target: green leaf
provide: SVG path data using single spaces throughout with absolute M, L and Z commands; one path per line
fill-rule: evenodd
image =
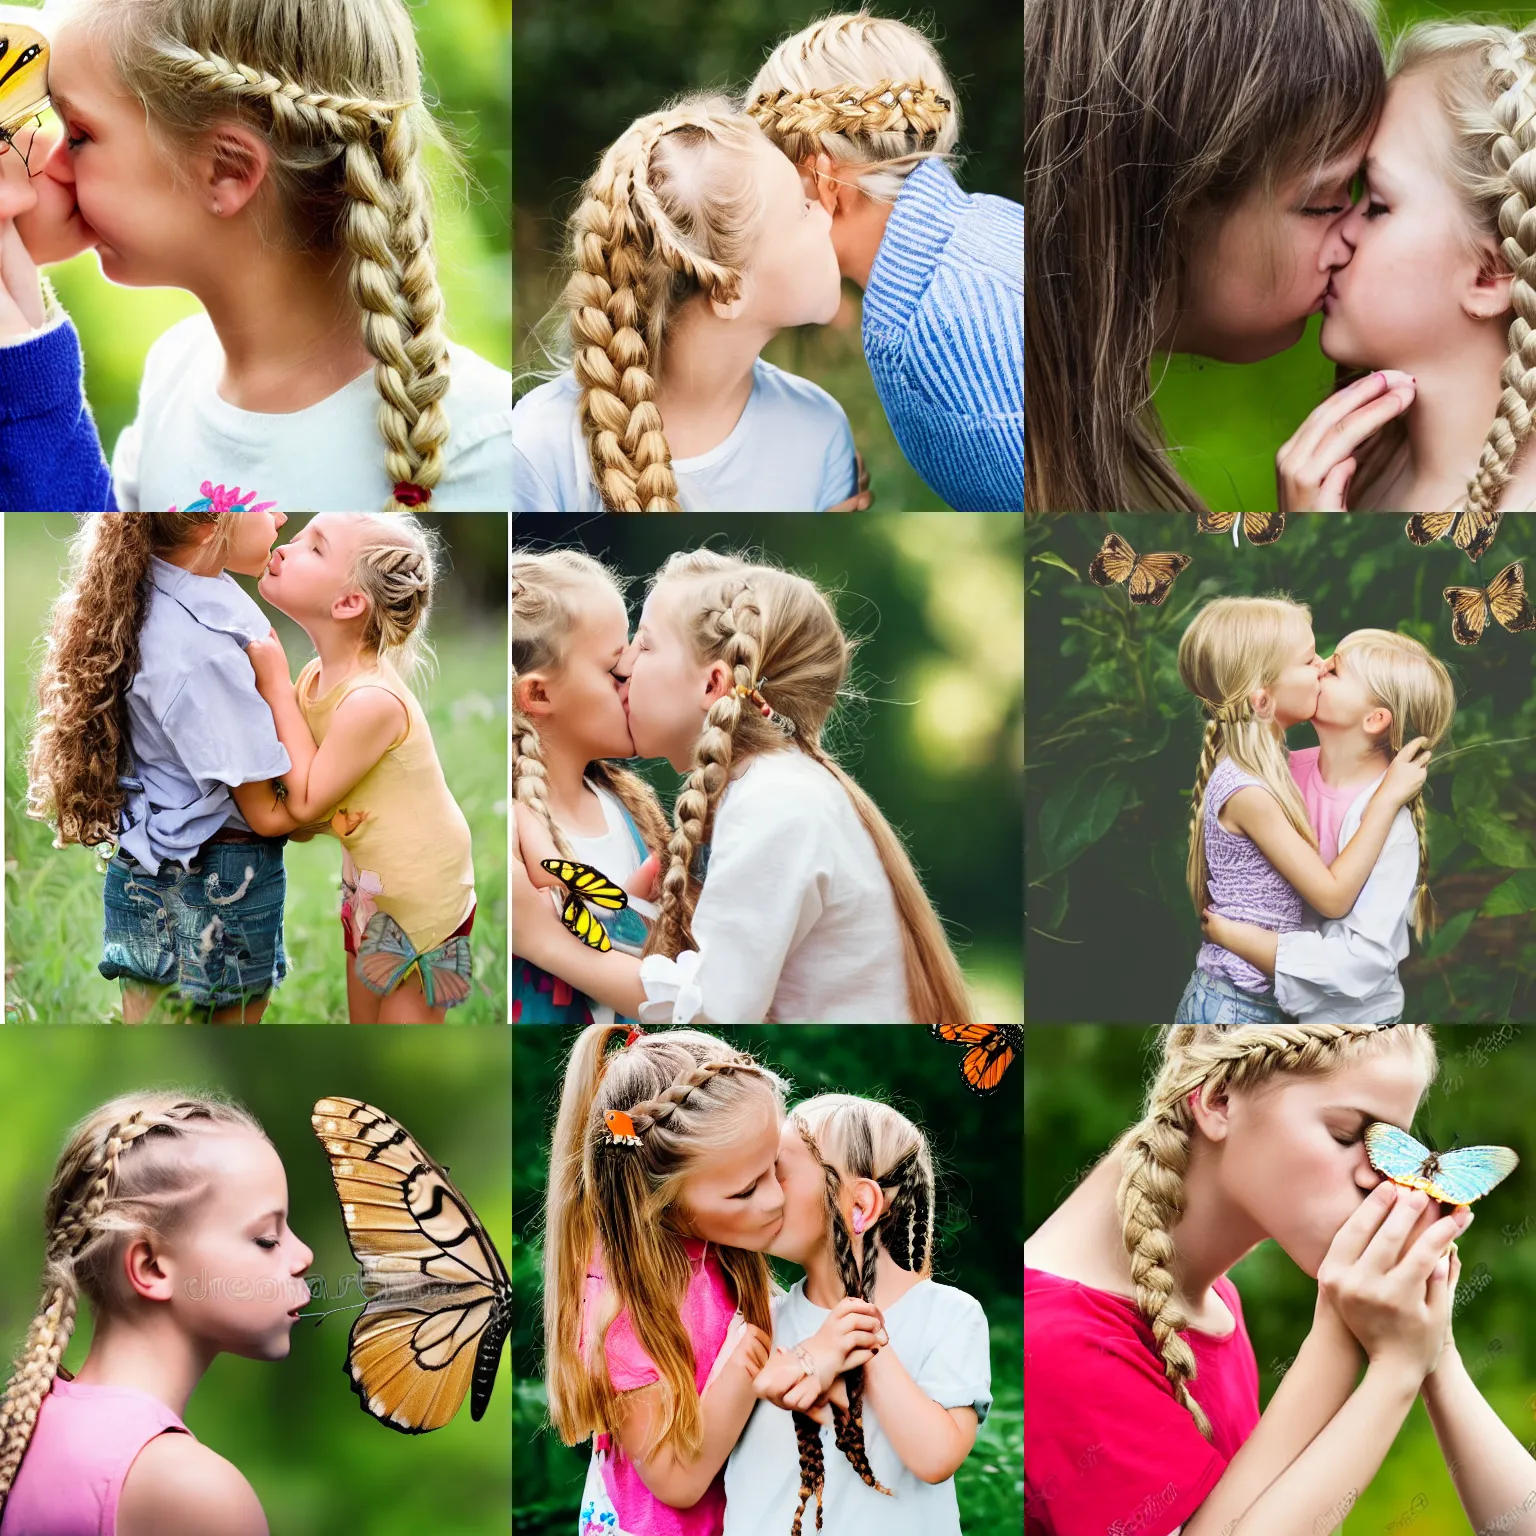
M 1053 552 L 1045 551 L 1032 557 L 1035 561 L 1057 567 L 1072 575 L 1074 579 L 1081 580 L 1078 571 L 1061 557 Z
M 1477 914 L 1470 910 L 1456 914 L 1433 934 L 1423 950 L 1423 957 L 1428 960 L 1436 959 L 1452 950 L 1465 934 Z
M 1474 806 L 1460 813 L 1458 820 L 1464 835 L 1491 863 L 1504 868 L 1521 869 L 1536 868 L 1536 851 L 1527 835 L 1490 811 Z
M 1492 917 L 1523 914 L 1536 910 L 1536 870 L 1526 869 L 1509 878 L 1491 892 L 1481 908 L 1482 915 Z
M 1128 788 L 1126 781 L 1112 777 L 1088 775 L 1054 791 L 1042 806 L 1039 823 L 1041 843 L 1046 869 L 1034 878 L 1040 879 L 1065 867 L 1108 832 L 1120 810 Z

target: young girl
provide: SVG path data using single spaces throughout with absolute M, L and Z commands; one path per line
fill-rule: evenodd
M 189 1398 L 209 1365 L 222 1352 L 260 1360 L 286 1359 L 293 1327 L 310 1296 L 303 1277 L 314 1256 L 287 1225 L 288 1193 L 283 1165 L 258 1124 L 241 1108 L 219 1101 L 154 1092 L 130 1094 L 102 1106 L 77 1126 L 57 1165 L 46 1206 L 47 1241 L 43 1296 L 0 1409 L 0 1532 L 5 1536 L 197 1536 L 215 1529 L 228 1536 L 266 1536 L 268 1527 L 257 1495 L 237 1467 L 197 1441 L 182 1422 Z M 91 1304 L 95 1324 L 88 1353 L 76 1377 L 62 1367 L 82 1294 Z
M 638 754 L 665 757 L 688 778 L 677 796 L 656 923 L 646 960 L 587 950 L 548 913 L 516 921 L 519 952 L 589 993 L 632 1013 L 646 1001 L 645 1021 L 959 1022 L 970 1018 L 964 980 L 936 914 L 898 837 L 871 800 L 825 751 L 821 735 L 848 674 L 851 647 L 826 596 L 804 577 L 701 549 L 674 554 L 654 579 L 627 661 L 629 722 Z
M 1350 258 L 1341 229 L 1351 187 L 1386 88 L 1371 8 L 1361 0 L 1273 0 L 1261 6 L 1214 0 L 1050 0 L 1025 8 L 1025 204 L 1030 243 L 1026 311 L 1026 505 L 1034 509 L 1149 508 L 1201 509 L 1199 498 L 1174 469 L 1148 392 L 1154 351 L 1201 354 L 1234 363 L 1262 359 L 1293 345 L 1322 304 L 1331 272 Z
M 1192 800 L 1187 880 L 1197 915 L 1212 907 L 1220 914 L 1282 933 L 1301 928 L 1303 899 L 1324 917 L 1341 918 L 1350 911 L 1384 846 L 1397 810 L 1421 792 L 1430 755 L 1421 736 L 1399 751 L 1362 816 L 1359 832 L 1330 864 L 1324 864 L 1299 791 L 1287 768 L 1283 732 L 1317 712 L 1322 664 L 1317 657 L 1308 608 L 1286 598 L 1219 598 L 1202 608 L 1181 639 L 1178 660 L 1182 681 L 1201 702 L 1208 719 Z M 1284 1018 L 1268 978 L 1246 960 L 1210 940 L 1203 945 L 1175 1017 L 1178 1023 L 1261 1023 Z
M 535 886 L 551 883 L 538 860 L 558 857 L 588 864 L 636 895 L 651 890 L 655 854 L 665 848 L 669 830 L 658 800 L 645 781 L 603 759 L 635 756 L 616 669 L 629 647 L 628 619 L 618 581 L 608 567 L 577 551 L 556 550 L 541 554 L 514 551 L 512 573 L 512 651 L 514 844 Z M 602 1006 L 523 959 L 514 970 L 513 1023 L 591 1023 Z M 638 912 L 654 911 L 644 900 L 632 899 Z
M 805 195 L 795 173 L 752 122 L 721 97 L 699 96 L 639 119 L 606 151 L 570 223 L 572 273 L 562 303 L 568 312 L 570 369 L 520 399 L 514 413 L 515 511 L 679 510 L 847 510 L 860 492 L 852 434 L 842 408 L 820 387 L 765 363 L 758 354 L 780 328 L 832 320 L 839 303 L 838 271 L 824 210 Z
M 281 836 L 257 826 L 277 803 L 270 782 L 292 766 L 242 650 L 271 626 L 226 570 L 258 575 L 285 516 L 210 486 L 214 509 L 150 514 L 102 513 L 84 517 L 72 549 L 69 580 L 53 611 L 28 758 L 28 814 L 55 827 L 55 846 L 115 844 L 106 873 L 102 975 L 121 980 L 124 1023 L 146 1021 L 169 990 L 172 999 L 156 1016 L 189 1008 L 217 1023 L 257 1022 L 286 970 L 282 921 L 286 886 Z
M 80 213 L 69 255 L 94 245 L 107 278 L 130 286 L 177 286 L 195 293 L 207 311 L 170 329 L 147 356 L 137 420 L 119 438 L 112 463 L 117 505 L 125 508 L 183 506 L 215 465 L 220 480 L 259 484 L 281 504 L 328 508 L 438 506 L 481 510 L 509 505 L 510 378 L 446 338 L 422 151 L 441 138 L 423 101 L 416 43 L 407 9 L 396 0 L 303 0 L 259 0 L 64 0 L 52 39 L 48 88 L 67 136 L 50 154 L 42 174 L 63 184 Z
M 288 544 L 274 552 L 258 587 L 264 599 L 303 626 L 318 652 L 294 682 L 274 631 L 248 650 L 257 681 L 292 761 L 284 799 L 263 818 L 268 828 L 286 830 L 321 822 L 342 843 L 341 912 L 349 1017 L 353 1023 L 439 1023 L 471 994 L 470 937 L 476 904 L 469 828 L 445 781 L 424 713 L 407 683 L 424 642 L 434 580 L 431 546 L 423 528 L 409 515 L 319 514 Z
M 755 1410 L 726 1468 L 726 1536 L 798 1536 L 809 1496 L 816 1498 L 816 1524 L 833 1532 L 878 1531 L 893 1536 L 960 1536 L 954 1479 L 991 1404 L 987 1321 L 975 1298 L 931 1279 L 935 1181 L 927 1139 L 910 1120 L 882 1102 L 844 1094 L 824 1094 L 798 1105 L 781 1131 L 777 1173 L 784 1196 L 784 1222 L 769 1251 L 802 1266 L 806 1275 L 773 1303 L 775 1339 L 783 1342 L 758 1380 L 758 1395 L 796 1411 L 795 1422 L 767 1403 Z M 805 1412 L 830 1389 L 836 1409 L 831 1426 L 806 1425 Z M 854 1350 L 851 1374 L 831 1374 L 840 1363 L 835 1338 L 857 1344 L 873 1328 L 868 1350 Z M 842 1304 L 845 1296 L 873 1303 L 874 1319 Z
M 963 193 L 948 167 L 959 138 L 959 98 L 932 43 L 911 25 L 863 12 L 826 17 L 778 44 L 746 93 L 746 109 L 797 168 L 829 218 L 840 272 L 863 289 L 862 346 L 882 405 L 902 451 L 934 491 L 954 510 L 1019 511 L 1023 506 L 1023 326 L 1024 220 L 1022 207 L 1001 197 Z
M 785 1204 L 776 1175 L 783 1086 L 775 1074 L 717 1038 L 691 1030 L 642 1035 L 619 1025 L 592 1025 L 579 1036 L 567 1065 L 549 1162 L 544 1249 L 545 1374 L 550 1418 L 565 1444 L 596 1437 L 582 1504 L 581 1536 L 720 1536 L 724 1504 L 723 1465 L 755 1401 L 753 1382 L 768 1357 L 769 1281 L 763 1253 L 780 1227 Z
M 1421 793 L 1396 812 L 1384 848 L 1351 910 L 1342 917 L 1282 934 L 1215 916 L 1205 925 L 1208 938 L 1273 978 L 1279 1007 L 1302 1022 L 1398 1022 L 1405 998 L 1396 972 L 1409 951 L 1409 924 L 1423 942 L 1433 920 L 1425 807 Z M 1411 731 L 1435 746 L 1450 728 L 1456 705 L 1454 685 L 1444 665 L 1412 637 L 1380 630 L 1359 630 L 1342 639 L 1321 678 L 1317 710 L 1312 720 L 1320 746 L 1290 753 L 1289 767 L 1318 840 L 1319 857 L 1328 864 L 1360 828 L 1371 794 Z

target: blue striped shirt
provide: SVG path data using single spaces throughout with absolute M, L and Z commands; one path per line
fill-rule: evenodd
M 863 307 L 862 334 L 864 352 L 882 404 L 903 453 L 929 486 L 956 511 L 1023 511 L 1023 295 L 1024 231 L 1022 206 L 1002 197 L 963 193 L 943 161 L 930 158 L 909 175 L 894 206 L 870 274 Z

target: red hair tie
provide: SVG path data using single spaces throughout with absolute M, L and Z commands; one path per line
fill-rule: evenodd
M 400 482 L 395 485 L 393 493 L 395 500 L 408 507 L 419 507 L 427 504 L 431 498 L 431 490 L 409 482 Z

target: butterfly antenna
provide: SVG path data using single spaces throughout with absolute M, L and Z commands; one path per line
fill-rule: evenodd
M 306 1312 L 301 1314 L 305 1320 L 313 1318 L 317 1328 L 325 1318 L 336 1313 L 353 1311 L 367 1305 L 366 1301 L 360 1303 L 327 1309 L 317 1313 Z

